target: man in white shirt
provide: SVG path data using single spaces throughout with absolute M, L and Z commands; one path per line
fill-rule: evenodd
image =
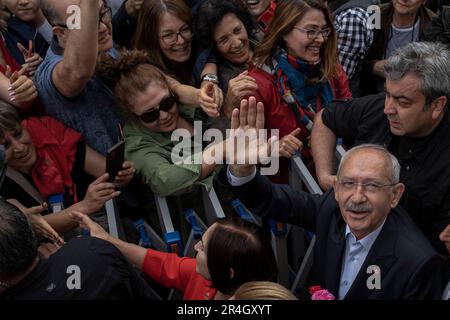
M 396 206 L 404 190 L 404 185 L 399 182 L 400 166 L 396 158 L 381 146 L 373 145 L 361 145 L 350 150 L 342 160 L 334 184 L 334 188 L 323 195 L 314 195 L 295 191 L 288 186 L 271 184 L 268 179 L 258 174 L 255 165 L 245 164 L 229 164 L 226 174 L 219 175 L 222 183 L 232 185 L 241 201 L 255 214 L 288 223 L 299 225 L 316 234 L 316 240 L 312 279 L 310 285 L 319 285 L 341 299 L 440 299 L 442 292 L 442 266 L 440 258 L 403 209 Z M 234 109 L 232 116 L 232 128 L 241 128 L 244 132 L 248 130 L 260 129 L 264 127 L 264 107 L 260 102 L 256 109 L 256 102 L 252 96 L 249 101 L 243 100 L 239 109 Z M 275 139 L 271 138 L 268 145 L 264 140 L 249 146 L 258 146 L 260 150 L 237 150 L 250 154 L 266 150 Z

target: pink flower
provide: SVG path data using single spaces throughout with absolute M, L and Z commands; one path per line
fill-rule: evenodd
M 335 299 L 334 295 L 327 290 L 325 289 L 323 289 L 319 286 L 313 286 L 309 288 L 309 291 L 311 295 L 311 300 L 335 300 Z

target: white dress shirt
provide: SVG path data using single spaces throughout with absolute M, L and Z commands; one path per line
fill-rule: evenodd
M 232 174 L 228 165 L 227 170 L 227 177 L 229 182 L 231 186 L 240 186 L 245 184 L 249 182 L 255 177 L 257 172 L 256 167 L 254 167 L 252 174 L 242 177 L 237 177 Z
M 385 221 L 376 229 L 362 239 L 358 240 L 356 238 L 351 231 L 348 225 L 346 225 L 345 235 L 346 243 L 345 253 L 343 257 L 339 289 L 339 294 L 338 299 L 341 300 L 345 297 L 361 268 L 373 244 L 381 231 Z

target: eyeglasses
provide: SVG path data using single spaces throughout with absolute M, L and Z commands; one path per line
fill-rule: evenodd
M 100 27 L 100 23 L 102 23 L 107 24 L 111 22 L 112 18 L 112 9 L 108 6 L 103 6 L 100 11 L 99 16 L 98 24 Z M 56 24 L 52 26 L 58 26 L 63 28 L 68 29 L 68 28 L 67 24 Z
M 169 94 L 169 95 L 161 99 L 158 108 L 155 108 L 140 115 L 135 114 L 142 122 L 146 123 L 150 123 L 154 122 L 159 119 L 160 113 L 160 111 L 168 112 L 173 107 L 177 100 L 177 97 L 172 93 Z
M 166 45 L 172 45 L 176 43 L 178 39 L 178 36 L 180 36 L 186 41 L 192 39 L 193 35 L 193 34 L 189 26 L 187 26 L 177 32 L 173 32 L 167 33 L 161 36 L 161 37 L 163 41 Z
M 324 39 L 327 39 L 331 32 L 331 28 L 327 28 L 322 30 L 308 29 L 300 27 L 293 27 L 293 28 L 301 31 L 306 33 L 308 38 L 308 39 L 312 40 L 316 39 L 320 33 Z
M 342 181 L 338 181 L 339 185 L 343 188 L 344 191 L 353 191 L 358 187 L 356 186 L 361 186 L 364 193 L 370 193 L 374 194 L 380 192 L 383 188 L 387 187 L 391 187 L 397 184 L 393 183 L 395 184 L 379 184 L 371 182 L 367 183 L 359 183 L 352 181 L 348 181 L 344 180 Z

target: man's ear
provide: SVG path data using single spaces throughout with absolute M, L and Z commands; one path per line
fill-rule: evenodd
M 336 201 L 338 201 L 337 197 L 337 193 L 338 183 L 337 176 L 333 176 L 333 181 L 332 183 L 335 197 Z
M 437 98 L 431 103 L 432 119 L 437 119 L 442 115 L 444 111 L 448 101 L 446 96 L 441 96 Z
M 390 203 L 391 208 L 395 208 L 398 204 L 402 196 L 405 189 L 405 185 L 402 183 L 398 183 L 392 187 L 393 198 L 391 200 L 391 205 Z
M 67 36 L 67 29 L 59 26 L 54 26 L 52 30 L 53 30 L 53 34 L 55 35 L 57 39 L 59 44 L 64 43 Z

